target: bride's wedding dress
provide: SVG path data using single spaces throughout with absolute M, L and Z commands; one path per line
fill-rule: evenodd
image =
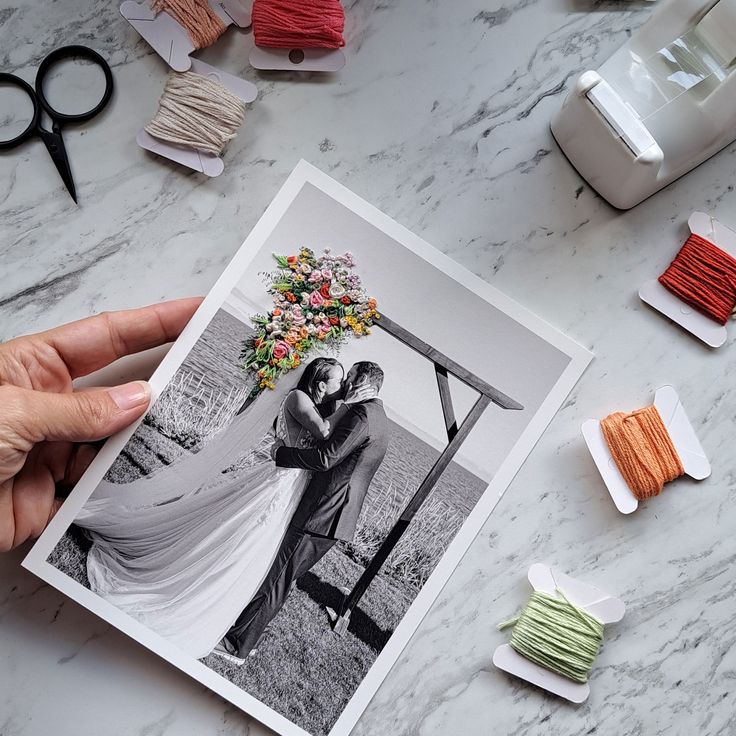
M 75 519 L 75 523 L 86 529 L 93 543 L 88 555 L 87 568 L 91 589 L 115 606 L 197 659 L 206 656 L 216 645 L 257 590 L 272 563 L 286 529 L 311 475 L 304 470 L 276 467 L 269 454 L 275 433 L 270 431 L 237 469 L 222 472 L 238 458 L 236 448 L 247 443 L 247 436 L 233 437 L 233 433 L 250 423 L 237 417 L 213 446 L 183 460 L 187 475 L 162 473 L 128 484 L 101 483 Z M 313 443 L 312 435 L 288 416 L 283 401 L 279 410 L 275 434 L 288 445 L 306 447 Z

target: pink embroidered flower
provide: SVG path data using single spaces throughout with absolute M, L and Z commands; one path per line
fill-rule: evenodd
M 273 359 L 280 360 L 284 358 L 289 354 L 290 350 L 288 343 L 283 341 L 279 341 L 274 345 L 273 352 Z
M 298 325 L 302 325 L 306 323 L 306 318 L 303 313 L 301 307 L 297 306 L 294 306 L 291 311 L 292 316 L 294 324 Z
M 310 305 L 314 308 L 321 307 L 324 303 L 324 298 L 318 291 L 314 291 L 310 294 L 309 301 Z
M 331 280 L 333 275 L 331 270 L 329 269 L 323 269 L 322 272 L 322 277 L 326 280 Z

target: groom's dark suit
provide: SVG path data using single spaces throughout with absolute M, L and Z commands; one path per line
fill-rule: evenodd
M 226 635 L 243 657 L 254 648 L 264 629 L 284 604 L 292 583 L 312 567 L 339 540 L 351 540 L 371 481 L 386 453 L 389 431 L 382 403 L 379 399 L 371 399 L 351 406 L 328 440 L 313 449 L 279 448 L 276 454 L 276 464 L 281 467 L 303 468 L 315 473 L 305 491 L 291 521 L 272 567 L 255 595 Z

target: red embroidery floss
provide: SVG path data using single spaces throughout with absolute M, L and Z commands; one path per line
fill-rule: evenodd
M 706 316 L 724 326 L 736 306 L 736 259 L 706 239 L 693 233 L 687 240 L 668 268 L 658 279 L 661 284 L 683 301 Z
M 252 23 L 256 46 L 285 49 L 306 48 L 323 48 L 336 49 L 345 45 L 343 36 L 344 26 L 344 11 L 339 0 L 255 0 L 252 9 Z

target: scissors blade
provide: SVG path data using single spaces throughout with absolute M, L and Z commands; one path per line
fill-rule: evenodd
M 59 127 L 55 123 L 52 132 L 41 129 L 40 134 L 56 167 L 74 202 L 77 203 L 76 191 L 67 155 Z

